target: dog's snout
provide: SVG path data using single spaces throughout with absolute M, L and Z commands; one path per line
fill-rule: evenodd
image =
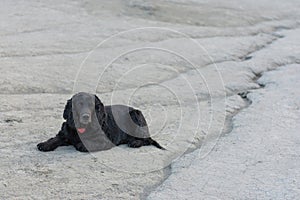
M 85 124 L 85 125 L 91 122 L 91 117 L 89 113 L 83 113 L 85 114 L 81 114 L 80 117 L 80 122 L 81 124 Z
M 89 114 L 83 114 L 82 117 L 83 120 L 89 120 L 90 116 Z

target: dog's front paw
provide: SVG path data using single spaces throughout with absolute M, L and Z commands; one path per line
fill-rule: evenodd
M 75 146 L 76 150 L 80 151 L 81 152 L 88 152 L 88 151 L 84 145 L 82 144 L 84 143 L 79 142 L 81 143 L 76 144 Z
M 50 151 L 52 151 L 56 148 L 54 148 L 46 142 L 41 142 L 43 143 L 39 143 L 37 146 L 38 150 L 45 152 Z

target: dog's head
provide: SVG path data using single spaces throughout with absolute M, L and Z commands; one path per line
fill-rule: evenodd
M 91 123 L 102 123 L 105 117 L 105 113 L 103 104 L 97 96 L 92 94 L 81 92 L 76 94 L 72 97 L 72 98 L 68 100 L 67 104 L 66 104 L 63 116 L 67 121 L 72 127 L 76 127 L 76 128 L 79 133 L 83 133 L 87 130 L 85 129 L 93 124 Z

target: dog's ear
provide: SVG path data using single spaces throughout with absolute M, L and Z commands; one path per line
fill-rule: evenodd
M 101 127 L 104 132 L 107 132 L 108 128 L 107 121 L 106 123 L 107 117 L 104 106 L 100 99 L 95 95 L 95 110 L 98 121 Z
M 106 130 L 107 129 L 106 118 L 107 117 L 104 106 L 100 99 L 95 95 L 95 108 L 96 114 L 98 121 L 101 126 L 103 130 Z
M 104 106 L 100 99 L 95 95 L 94 94 L 95 98 L 95 110 L 99 112 L 104 112 Z
M 66 103 L 63 115 L 63 117 L 66 121 L 67 120 L 69 116 L 72 112 L 72 99 L 70 99 L 67 101 L 67 105 Z

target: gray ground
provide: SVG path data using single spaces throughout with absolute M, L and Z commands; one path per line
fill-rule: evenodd
M 183 1 L 177 0 L 148 2 L 139 0 L 133 1 L 10 1 L 2 0 L 0 8 L 0 133 L 0 199 L 139 199 L 143 198 L 156 199 L 176 198 L 183 199 L 296 199 L 299 194 L 299 137 L 296 133 L 299 128 L 299 70 L 300 54 L 299 1 L 266 0 L 255 2 L 248 0 L 236 1 Z M 152 147 L 133 149 L 122 146 L 103 152 L 84 154 L 76 151 L 71 147 L 60 148 L 53 152 L 45 153 L 37 151 L 36 144 L 55 135 L 59 129 L 62 121 L 62 112 L 67 99 L 76 91 L 96 92 L 105 104 L 129 104 L 139 108 L 145 113 L 153 137 L 168 150 L 162 151 Z
M 251 106 L 244 110 L 234 117 L 233 127 L 233 131 L 221 138 L 211 153 L 204 158 L 200 158 L 201 150 L 197 150 L 190 154 L 185 155 L 172 165 L 172 173 L 167 180 L 152 193 L 148 199 L 266 199 L 298 199 L 300 194 L 300 158 L 299 160 L 300 148 L 299 124 L 300 116 L 300 70 L 299 65 L 294 64 L 285 66 L 279 70 L 268 72 L 259 79 L 259 83 L 267 85 L 265 88 L 251 92 L 248 96 L 252 103 Z

